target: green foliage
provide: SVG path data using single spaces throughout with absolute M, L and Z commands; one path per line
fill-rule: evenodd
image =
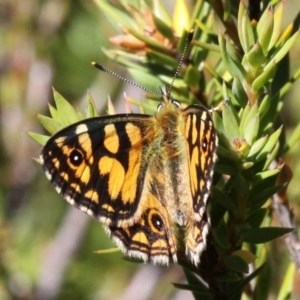
M 214 113 L 214 120 L 219 136 L 218 160 L 215 170 L 214 185 L 211 198 L 211 222 L 212 226 L 207 249 L 202 256 L 204 263 L 197 268 L 181 261 L 189 284 L 174 284 L 175 287 L 191 291 L 196 299 L 240 299 L 250 289 L 257 299 L 263 299 L 270 291 L 265 289 L 263 297 L 259 289 L 263 264 L 269 257 L 260 255 L 261 248 L 257 244 L 263 244 L 290 233 L 292 229 L 271 226 L 267 216 L 271 213 L 270 198 L 286 186 L 276 182 L 283 166 L 278 160 L 282 153 L 290 149 L 299 138 L 299 125 L 295 130 L 289 141 L 284 141 L 285 131 L 279 118 L 286 92 L 300 74 L 298 69 L 293 78 L 286 78 L 275 89 L 273 85 L 283 68 L 289 68 L 284 63 L 299 34 L 291 24 L 282 33 L 282 22 L 284 11 L 284 1 L 276 1 L 277 6 L 267 5 L 257 21 L 250 19 L 247 6 L 242 0 L 237 7 L 234 1 L 197 1 L 191 17 L 184 1 L 176 1 L 174 16 L 170 16 L 160 1 L 153 1 L 152 6 L 145 6 L 143 1 L 135 1 L 132 7 L 125 1 L 119 0 L 119 8 L 107 1 L 95 1 L 114 26 L 121 24 L 124 33 L 111 39 L 117 48 L 105 49 L 104 53 L 116 62 L 126 67 L 136 82 L 153 90 L 159 86 L 172 84 L 173 76 L 183 50 L 189 28 L 195 28 L 195 33 L 186 57 L 172 88 L 172 96 L 185 104 L 200 103 L 206 106 L 215 106 L 229 97 L 230 101 L 223 109 L 221 113 Z M 56 108 L 49 106 L 52 118 L 38 115 L 39 122 L 52 134 L 57 130 L 84 118 L 56 92 L 54 93 Z M 89 96 L 86 117 L 97 116 L 94 103 Z M 214 16 L 216 12 L 224 27 L 221 34 L 216 34 Z M 285 281 L 280 292 L 281 300 L 286 296 L 292 287 Z M 158 103 L 149 99 L 143 106 L 147 111 L 153 111 Z M 46 140 L 45 136 L 29 133 L 38 142 L 43 145 Z M 207 282 L 206 286 L 194 275 L 199 275 Z M 289 270 L 289 278 L 293 277 L 293 272 Z M 236 25 L 232 20 L 237 18 Z M 253 284 L 249 285 L 251 279 Z

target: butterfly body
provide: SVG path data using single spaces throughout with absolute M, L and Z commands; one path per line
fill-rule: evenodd
M 197 265 L 199 261 L 199 256 L 205 245 L 205 239 L 209 225 L 206 214 L 207 200 L 212 179 L 217 139 L 210 112 L 202 106 L 192 105 L 182 110 L 180 104 L 163 94 L 163 99 L 155 116 L 136 114 L 124 114 L 92 118 L 72 125 L 55 134 L 47 143 L 41 152 L 41 159 L 45 173 L 56 189 L 67 201 L 101 222 L 106 230 L 123 252 L 130 256 L 158 264 L 167 264 L 171 261 L 177 261 L 178 242 L 177 226 L 183 227 L 185 234 L 184 242 L 186 255 L 190 261 Z

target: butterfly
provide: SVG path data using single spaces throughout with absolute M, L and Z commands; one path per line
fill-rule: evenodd
M 201 253 L 205 247 L 206 238 L 209 228 L 209 218 L 207 214 L 207 205 L 216 157 L 217 138 L 211 111 L 200 105 L 191 105 L 182 109 L 180 103 L 172 98 L 166 88 L 162 90 L 162 99 L 154 116 L 143 114 L 120 114 L 90 118 L 64 128 L 51 137 L 41 151 L 40 160 L 47 177 L 60 195 L 73 205 L 102 223 L 109 235 L 126 255 L 147 262 L 164 265 L 178 261 L 178 253 L 180 247 L 178 239 L 180 229 L 184 232 L 183 240 L 185 256 L 193 264 L 198 265 Z

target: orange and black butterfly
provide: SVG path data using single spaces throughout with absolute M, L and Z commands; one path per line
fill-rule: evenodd
M 167 91 L 163 89 L 161 102 L 154 116 L 142 114 L 122 114 L 91 118 L 72 125 L 58 132 L 50 138 L 42 150 L 40 157 L 45 173 L 57 191 L 70 203 L 102 223 L 109 234 L 123 252 L 128 256 L 155 263 L 166 265 L 171 261 L 176 262 L 178 249 L 177 232 L 178 226 L 183 227 L 185 234 L 184 240 L 187 259 L 197 266 L 200 255 L 204 247 L 209 224 L 206 212 L 215 161 L 217 138 L 210 111 L 202 106 L 192 105 L 182 109 L 180 103 L 172 99 Z

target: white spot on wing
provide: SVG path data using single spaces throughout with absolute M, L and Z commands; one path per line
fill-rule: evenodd
M 84 132 L 87 132 L 88 131 L 88 127 L 84 124 L 81 124 L 76 127 L 76 132 L 75 130 L 76 134 L 80 134 Z
M 148 262 L 149 260 L 148 255 L 142 252 L 134 250 L 135 251 L 129 251 L 131 250 L 127 251 L 125 248 L 125 251 L 121 250 L 125 253 L 130 257 L 139 259 L 145 262 Z
M 150 258 L 154 265 L 155 264 L 164 265 L 168 266 L 169 264 L 169 257 L 165 255 L 156 255 L 158 256 L 154 256 Z M 172 258 L 175 263 L 177 260 L 176 254 L 175 256 L 174 254 Z
M 89 212 L 88 207 L 80 205 L 79 208 L 82 212 L 89 214 L 88 212 L 88 210 Z
M 41 153 L 39 157 L 39 162 L 40 164 L 44 164 L 44 161 L 43 156 Z
M 202 235 L 203 240 L 203 245 L 206 246 L 207 236 L 209 231 L 209 227 L 208 224 L 205 224 L 202 229 L 201 235 Z M 202 244 L 202 243 L 200 244 L 199 244 L 197 248 Z
M 94 212 L 90 209 L 86 210 L 86 213 L 91 216 L 94 217 L 95 216 Z
M 199 212 L 200 217 L 202 218 L 203 216 L 206 211 L 206 207 L 205 206 L 201 206 L 203 207 L 200 207 Z
M 44 171 L 47 178 L 47 179 L 51 181 L 52 177 L 51 173 L 47 170 Z
M 59 186 L 55 186 L 56 191 L 60 194 L 61 194 L 61 187 Z

